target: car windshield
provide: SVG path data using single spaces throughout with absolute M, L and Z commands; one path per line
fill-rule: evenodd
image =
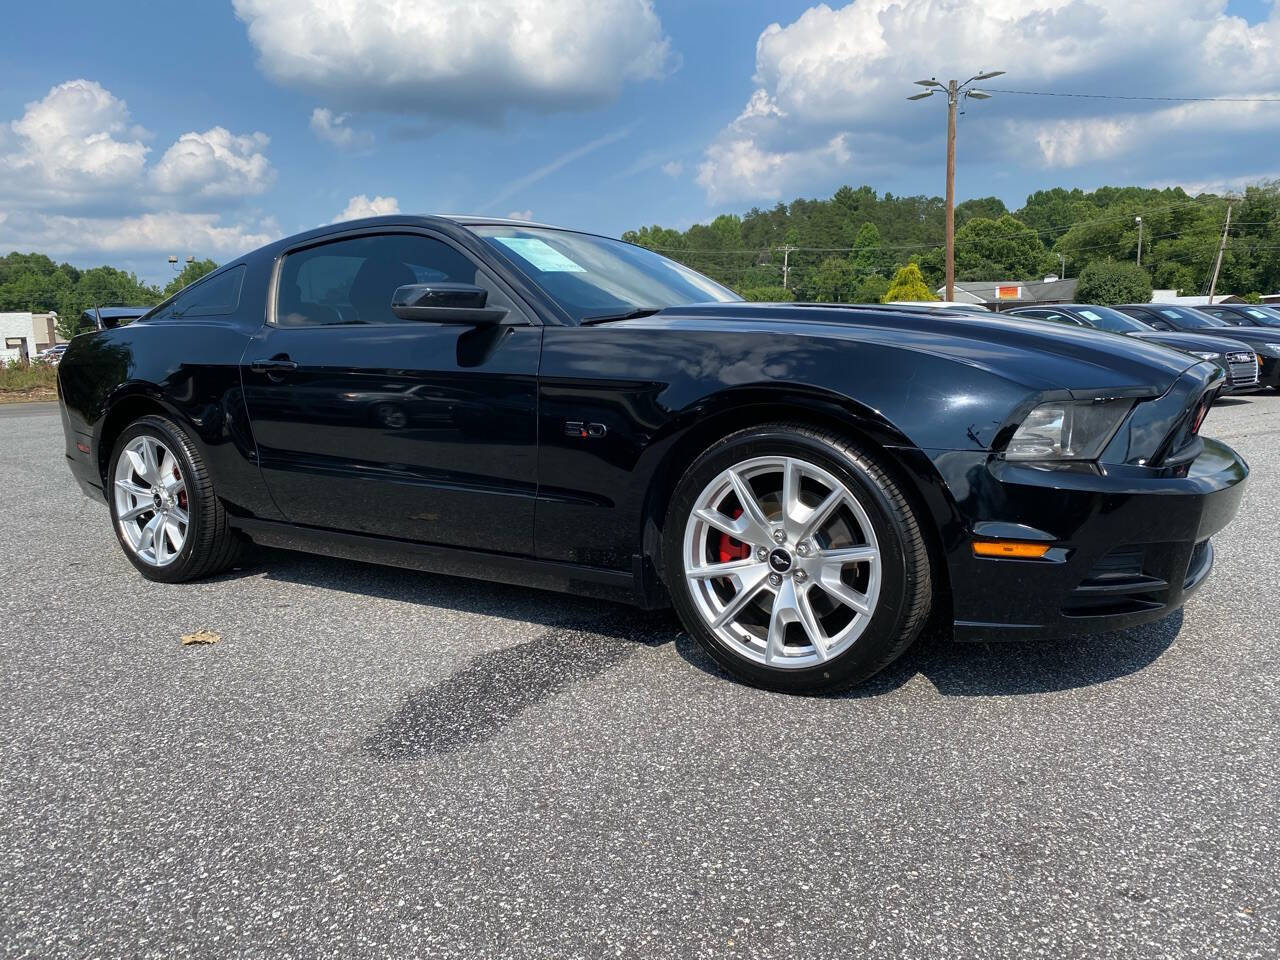
M 1111 308 L 1100 306 L 1091 306 L 1087 308 L 1080 308 L 1076 312 L 1096 328 L 1115 333 L 1149 332 L 1152 328 L 1136 319 Z
M 576 321 L 624 314 L 638 309 L 659 308 L 703 302 L 733 302 L 741 299 L 737 294 L 695 271 L 641 247 L 601 237 L 549 228 L 500 225 L 476 225 L 470 229 L 519 268 Z
M 1257 325 L 1272 327 L 1280 327 L 1280 310 L 1267 306 L 1250 306 L 1244 310 Z
M 1195 310 L 1176 307 L 1153 306 L 1159 315 L 1176 326 L 1190 328 L 1229 328 L 1231 324 L 1212 316 Z

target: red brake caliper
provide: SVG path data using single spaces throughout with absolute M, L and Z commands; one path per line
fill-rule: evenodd
M 186 510 L 187 508 L 187 494 L 184 488 L 183 490 L 179 492 L 177 499 L 178 505 L 181 509 Z M 175 464 L 172 471 L 175 480 L 181 480 L 180 474 L 177 465 Z
M 719 532 L 718 557 L 720 563 L 728 563 L 736 560 L 745 559 L 750 556 L 750 546 L 732 537 L 727 533 Z M 742 515 L 743 509 L 739 508 L 731 514 L 735 520 Z

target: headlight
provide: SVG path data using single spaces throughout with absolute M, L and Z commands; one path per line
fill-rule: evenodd
M 1005 451 L 1006 458 L 1013 460 L 1090 460 L 1096 458 L 1115 434 L 1134 403 L 1129 400 L 1107 400 L 1103 401 L 1055 401 L 1042 404 L 1033 409 L 1016 431 Z
M 1208 352 L 1192 351 L 1193 355 L 1207 361 L 1215 361 L 1220 359 L 1222 355 L 1220 353 Z

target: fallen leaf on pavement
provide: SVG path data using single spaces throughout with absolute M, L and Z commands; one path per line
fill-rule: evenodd
M 220 641 L 220 635 L 207 629 L 201 629 L 194 633 L 182 636 L 180 641 L 184 645 L 203 645 L 214 644 Z

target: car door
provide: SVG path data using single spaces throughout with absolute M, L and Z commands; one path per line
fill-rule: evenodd
M 543 329 L 503 283 L 445 237 L 403 229 L 341 236 L 287 252 L 277 264 L 265 324 L 245 352 L 241 373 L 264 480 L 281 513 L 292 523 L 421 542 L 522 554 L 532 553 L 534 499 L 537 487 L 537 376 Z M 435 281 L 474 283 L 489 291 L 488 305 L 509 310 L 502 324 L 485 326 L 397 319 L 390 306 L 397 287 Z

